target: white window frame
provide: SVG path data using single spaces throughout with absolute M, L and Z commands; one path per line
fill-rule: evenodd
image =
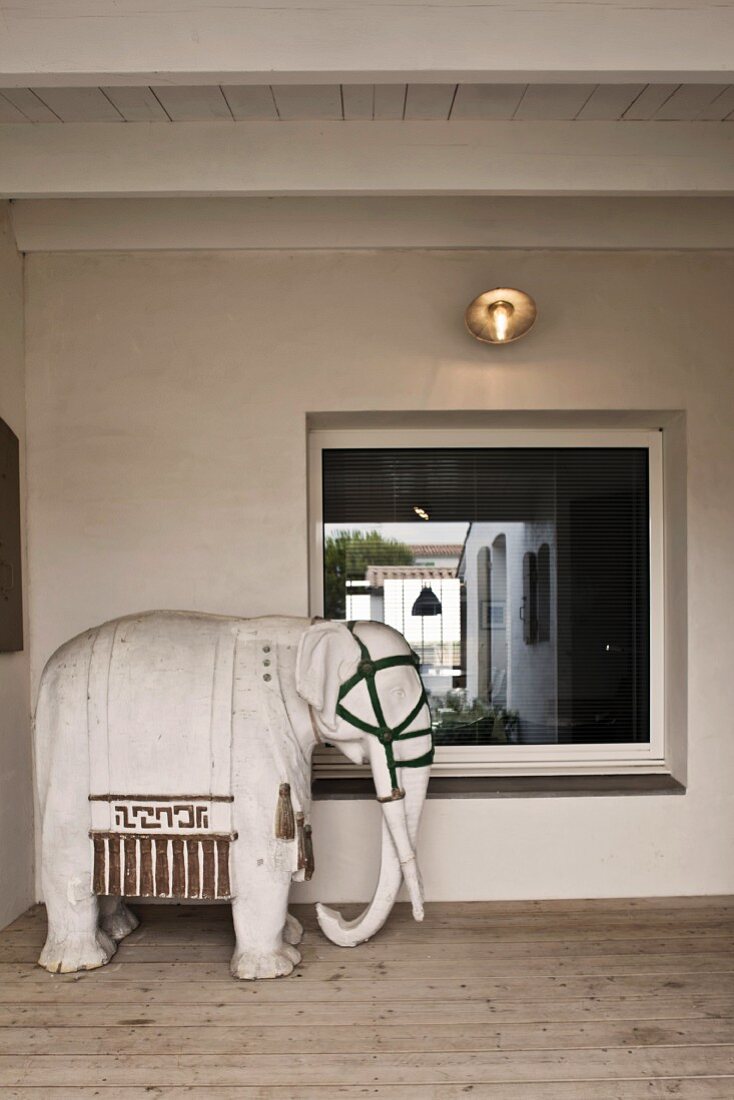
M 666 760 L 664 595 L 665 589 L 663 450 L 662 431 L 658 429 L 631 430 L 610 428 L 592 429 L 438 429 L 320 429 L 309 432 L 309 596 L 311 615 L 323 615 L 323 533 L 322 454 L 323 450 L 365 448 L 468 448 L 631 447 L 647 449 L 649 457 L 650 591 L 650 744 L 630 743 L 576 746 L 511 745 L 505 746 L 437 746 L 433 774 L 455 776 L 565 774 L 670 773 Z M 321 750 L 314 759 L 319 775 L 354 776 L 356 769 L 339 754 Z

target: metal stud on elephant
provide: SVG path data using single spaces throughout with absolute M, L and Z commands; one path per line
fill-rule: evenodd
M 356 763 L 369 762 L 383 815 L 381 868 L 374 897 L 359 918 L 347 922 L 335 911 L 318 904 L 317 918 L 328 939 L 352 947 L 373 936 L 386 921 L 404 880 L 418 921 L 423 917 L 422 886 L 414 852 L 433 753 L 429 710 L 413 653 L 403 636 L 381 623 L 346 623 L 279 617 L 243 619 L 179 612 L 152 612 L 111 621 L 68 642 L 49 661 L 42 676 L 35 722 L 42 815 L 42 885 L 48 913 L 48 938 L 38 961 L 51 972 L 67 972 L 103 966 L 137 923 L 123 897 L 231 898 L 236 939 L 231 972 L 246 979 L 286 976 L 300 960 L 301 926 L 287 911 L 290 882 L 312 875 L 313 856 L 309 821 L 311 754 L 318 741 L 328 739 Z

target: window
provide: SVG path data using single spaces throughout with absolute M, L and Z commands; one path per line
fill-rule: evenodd
M 662 696 L 662 478 L 660 432 L 496 431 L 438 432 L 314 431 L 311 445 L 312 612 L 339 619 L 368 618 L 386 622 L 402 632 L 419 655 L 432 710 L 439 772 L 465 774 L 535 771 L 664 770 Z

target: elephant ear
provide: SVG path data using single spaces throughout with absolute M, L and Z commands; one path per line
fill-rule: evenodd
M 296 666 L 296 687 L 299 695 L 317 712 L 319 724 L 332 732 L 336 727 L 336 710 L 340 686 L 355 673 L 361 656 L 359 647 L 349 629 L 342 623 L 320 620 L 305 631 L 299 642 Z

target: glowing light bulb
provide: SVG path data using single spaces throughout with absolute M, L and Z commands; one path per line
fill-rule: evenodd
M 500 300 L 491 304 L 488 308 L 491 323 L 494 329 L 494 337 L 497 342 L 505 342 L 508 338 L 510 321 L 514 312 L 514 308 L 511 303 Z
M 430 517 L 428 512 L 423 508 L 418 506 L 414 506 L 413 509 L 414 513 L 421 519 L 425 521 L 428 521 Z

